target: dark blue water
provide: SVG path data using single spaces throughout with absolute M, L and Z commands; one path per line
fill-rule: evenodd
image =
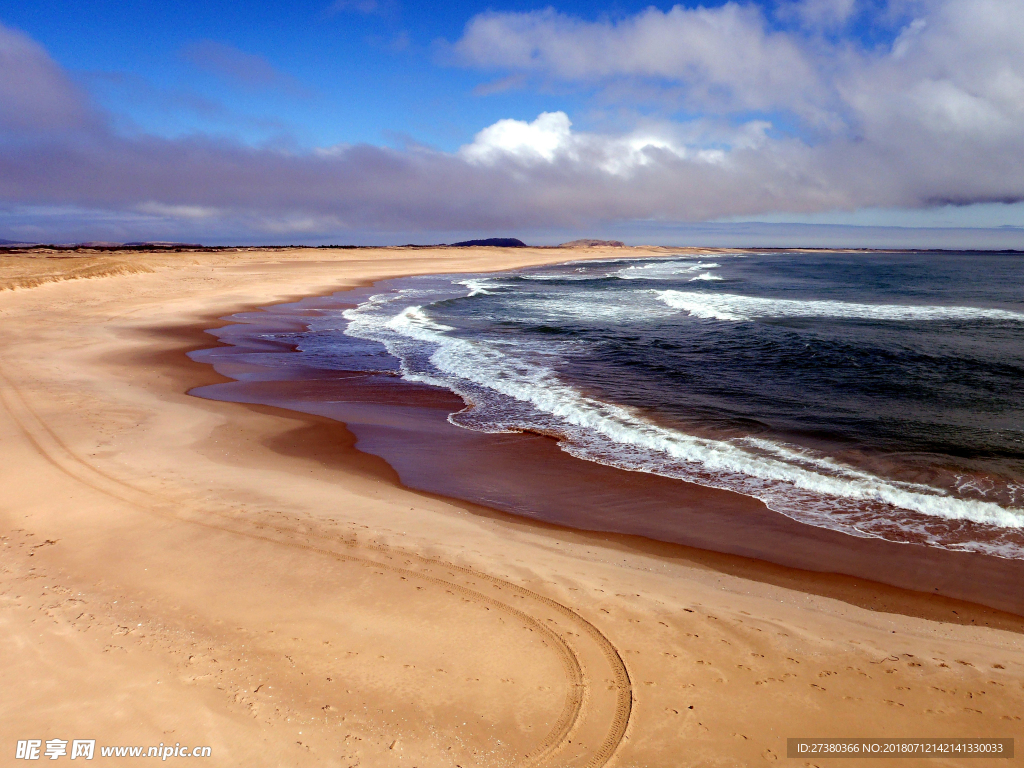
M 345 313 L 326 311 L 298 341 L 301 354 L 319 367 L 399 368 L 405 378 L 443 386 L 462 395 L 468 407 L 450 418 L 461 427 L 485 431 L 536 431 L 557 436 L 564 450 L 585 459 L 732 490 L 759 498 L 779 512 L 808 523 L 851 533 L 1024 559 L 1024 259 L 1014 254 L 924 253 L 771 253 L 741 255 L 715 253 L 655 260 L 577 263 L 501 274 L 410 279 Z

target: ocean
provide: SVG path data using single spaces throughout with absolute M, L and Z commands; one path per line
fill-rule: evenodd
M 711 253 L 652 260 L 592 261 L 495 274 L 413 278 L 345 310 L 325 310 L 295 340 L 297 352 L 318 368 L 399 371 L 404 379 L 445 388 L 461 396 L 467 406 L 448 417 L 458 427 L 485 432 L 532 432 L 555 436 L 563 450 L 582 459 L 736 492 L 762 500 L 771 509 L 798 521 L 855 535 L 1024 559 L 1024 261 L 1019 254 L 814 252 Z
M 356 373 L 454 392 L 447 420 L 463 430 L 492 434 L 523 433 L 554 437 L 562 451 L 584 461 L 742 494 L 799 523 L 847 535 L 1024 560 L 1024 261 L 1019 254 L 932 252 L 706 252 L 654 259 L 586 261 L 499 273 L 413 277 L 273 308 L 281 327 L 267 328 L 265 312 L 231 318 L 243 324 L 217 332 L 227 342 L 240 344 L 229 371 L 226 352 L 211 349 L 205 358 L 239 381 L 341 378 Z M 213 393 L 209 396 L 275 403 L 353 423 L 364 419 L 352 396 L 310 390 L 303 397 L 254 394 Z M 392 461 L 398 440 L 374 442 L 366 433 L 360 446 Z M 412 484 L 436 491 L 436 467 Z

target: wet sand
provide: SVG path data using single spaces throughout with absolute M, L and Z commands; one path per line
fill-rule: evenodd
M 1 293 L 0 468 L 3 483 L 0 666 L 3 750 L 26 738 L 96 738 L 99 744 L 210 744 L 215 765 L 624 765 L 748 765 L 784 759 L 787 736 L 1016 736 L 1023 697 L 1021 636 L 1015 616 L 855 579 L 622 535 L 578 531 L 452 499 L 450 487 L 420 493 L 399 482 L 403 466 L 356 450 L 359 426 L 273 407 L 203 400 L 185 391 L 225 380 L 184 354 L 204 345 L 202 330 L 234 312 L 403 274 L 506 268 L 567 258 L 557 251 L 309 251 L 185 255 L 145 263 L 150 271 L 52 283 Z M 547 439 L 518 438 L 514 462 L 541 470 L 558 455 Z M 582 514 L 561 470 L 547 481 L 572 522 Z M 430 422 L 445 410 L 424 393 L 406 408 Z M 726 510 L 721 496 L 690 501 L 695 520 L 706 506 Z M 423 448 L 456 459 L 440 436 Z M 493 467 L 472 465 L 474 477 L 500 477 Z M 517 483 L 496 490 L 517 495 Z

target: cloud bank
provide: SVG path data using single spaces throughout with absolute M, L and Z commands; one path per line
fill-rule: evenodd
M 857 0 L 802 0 L 781 4 L 773 17 L 754 5 L 731 2 L 712 8 L 649 10 L 617 20 L 584 21 L 549 10 L 529 13 L 486 13 L 473 18 L 450 50 L 462 65 L 525 81 L 559 84 L 649 115 L 623 133 L 577 131 L 565 112 L 544 113 L 531 120 L 502 120 L 482 128 L 473 141 L 451 153 L 421 147 L 403 150 L 365 145 L 325 148 L 303 153 L 247 146 L 236 141 L 199 135 L 175 139 L 119 133 L 42 47 L 19 31 L 0 26 L 0 206 L 16 238 L 63 216 L 94 225 L 82 237 L 144 237 L 182 232 L 214 239 L 226 232 L 300 237 L 350 231 L 466 231 L 585 227 L 618 222 L 695 222 L 766 214 L 1022 201 L 1024 192 L 1024 4 L 1002 0 L 894 0 L 884 8 L 860 6 Z M 193 53 L 207 66 L 269 85 L 277 75 L 235 51 L 206 44 Z M 867 24 L 879 32 L 877 41 L 850 32 Z

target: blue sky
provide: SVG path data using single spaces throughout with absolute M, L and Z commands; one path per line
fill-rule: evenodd
M 289 3 L 189 2 L 58 2 L 0 3 L 0 239 L 185 239 L 209 242 L 392 242 L 514 232 L 537 242 L 600 233 L 638 240 L 721 237 L 731 224 L 775 241 L 858 237 L 904 244 L 942 242 L 944 229 L 980 246 L 1024 247 L 1024 60 L 1024 12 L 1008 0 L 780 0 L 771 4 L 505 3 L 412 4 L 398 0 L 298 0 Z
M 222 133 L 250 142 L 278 142 L 306 148 L 344 143 L 399 144 L 411 140 L 454 151 L 483 127 L 507 116 L 531 120 L 543 111 L 585 109 L 584 100 L 567 90 L 555 94 L 523 90 L 478 96 L 473 89 L 499 78 L 449 63 L 444 43 L 458 39 L 468 19 L 492 6 L 483 3 L 417 4 L 360 0 L 332 4 L 323 0 L 267 3 L 209 2 L 90 2 L 79 4 L 43 0 L 30 3 L 0 3 L 0 20 L 30 34 L 107 109 L 117 115 L 124 129 L 171 136 L 198 131 Z M 232 74 L 223 60 L 231 55 L 261 58 L 268 66 L 266 77 L 254 76 L 251 82 Z M 635 10 L 630 4 L 605 8 L 570 3 L 566 8 L 585 16 Z M 539 6 L 514 1 L 500 6 L 509 10 L 530 10 Z M 221 46 L 222 60 L 211 54 L 212 43 Z

